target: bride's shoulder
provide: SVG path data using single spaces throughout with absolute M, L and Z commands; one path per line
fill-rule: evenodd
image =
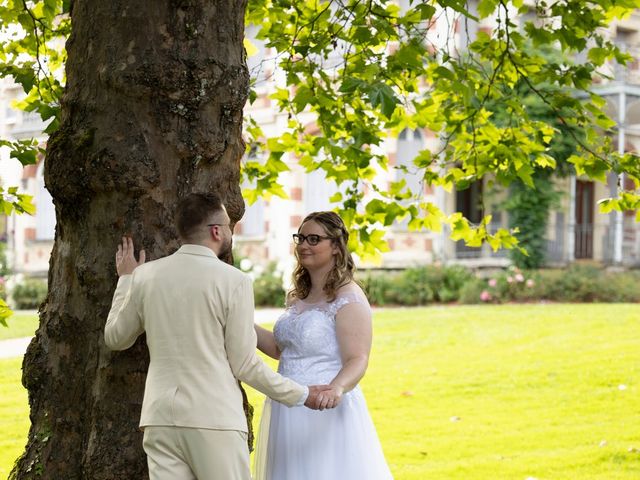
M 336 294 L 336 298 L 343 298 L 352 302 L 363 303 L 368 304 L 367 296 L 359 285 L 354 281 L 350 281 L 350 282 L 342 286 L 337 290 Z

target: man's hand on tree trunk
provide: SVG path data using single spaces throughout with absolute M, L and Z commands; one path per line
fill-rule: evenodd
M 116 254 L 116 267 L 118 275 L 120 276 L 132 274 L 136 267 L 145 263 L 146 255 L 144 250 L 140 250 L 139 255 L 139 261 L 136 261 L 133 241 L 131 237 L 123 237 L 122 242 L 118 247 Z

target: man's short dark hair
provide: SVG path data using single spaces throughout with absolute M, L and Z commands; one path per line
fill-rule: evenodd
M 208 222 L 211 216 L 223 210 L 223 205 L 221 200 L 217 195 L 210 193 L 191 193 L 182 199 L 178 204 L 175 216 L 175 221 L 178 232 L 181 238 L 186 239 L 191 239 L 197 236 L 198 229 Z

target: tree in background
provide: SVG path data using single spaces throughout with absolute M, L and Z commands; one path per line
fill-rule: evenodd
M 543 267 L 545 261 L 547 246 L 547 228 L 552 207 L 557 206 L 563 192 L 558 191 L 555 180 L 566 176 L 575 171 L 569 161 L 572 155 L 576 155 L 584 138 L 583 133 L 563 119 L 571 117 L 571 111 L 567 109 L 555 110 L 543 99 L 556 94 L 559 88 L 545 83 L 534 86 L 522 78 L 512 91 L 513 98 L 522 104 L 531 119 L 550 125 L 556 133 L 548 143 L 547 153 L 555 163 L 555 169 L 547 168 L 549 165 L 536 165 L 531 175 L 533 188 L 518 178 L 509 185 L 507 199 L 500 205 L 508 212 L 510 226 L 519 230 L 517 234 L 519 245 L 526 251 L 526 255 L 519 249 L 509 250 L 511 259 L 517 267 L 527 269 Z M 564 58 L 557 50 L 547 46 L 534 52 L 533 48 L 527 47 L 530 54 L 541 55 L 549 62 L 568 64 L 572 60 Z M 501 126 L 507 126 L 513 122 L 503 102 L 496 102 L 489 108 L 493 113 L 494 121 Z M 565 87 L 565 94 L 575 96 L 575 90 Z

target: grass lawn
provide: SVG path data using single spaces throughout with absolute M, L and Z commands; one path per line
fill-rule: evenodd
M 37 328 L 39 320 L 36 313 L 29 313 L 25 312 L 16 313 L 7 320 L 8 327 L 0 326 L 0 340 L 24 337 L 30 337 L 34 335 Z
M 27 393 L 20 383 L 22 358 L 0 359 L 0 479 L 6 479 L 16 459 L 22 452 L 26 444 L 28 430 L 30 425 L 29 420 L 29 411 Z
M 378 310 L 375 315 L 375 339 L 369 370 L 362 386 L 395 480 L 463 480 L 476 479 L 598 480 L 640 479 L 640 305 L 589 304 L 585 305 L 517 305 Z M 0 360 L 0 479 L 6 474 L 25 443 L 27 428 L 26 396 L 19 384 L 19 360 Z M 263 396 L 250 389 L 258 422 Z

